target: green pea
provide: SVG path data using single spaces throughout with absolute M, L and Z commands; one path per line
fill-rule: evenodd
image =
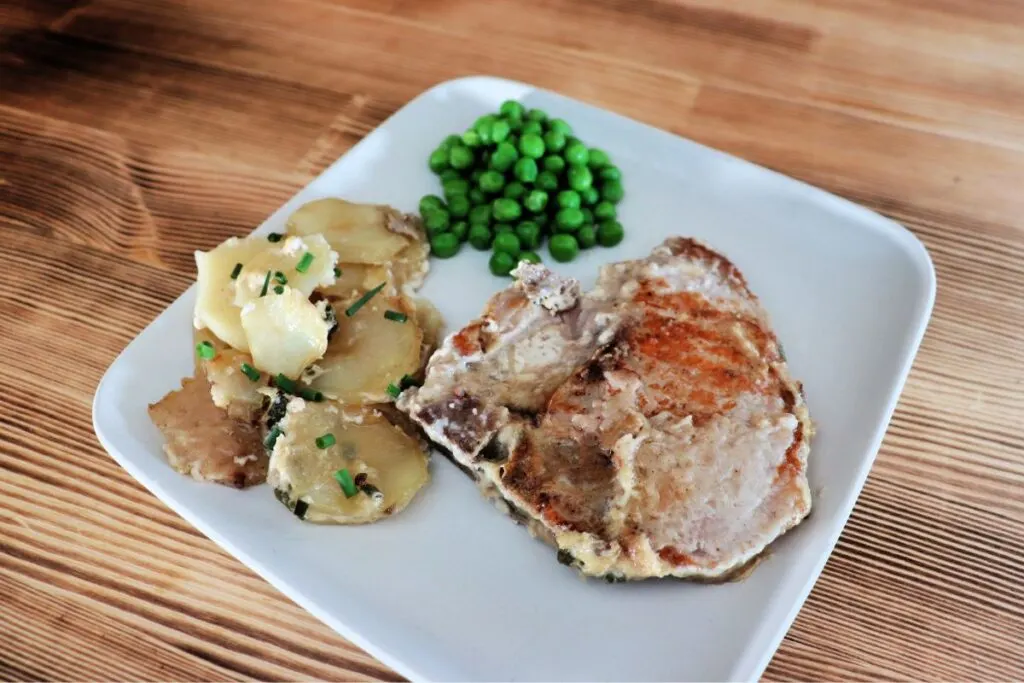
M 520 135 L 534 134 L 539 136 L 543 134 L 543 128 L 541 123 L 536 121 L 526 121 L 523 125 L 520 131 Z
M 581 205 L 581 199 L 580 194 L 572 190 L 563 190 L 557 194 L 557 203 L 560 208 L 572 208 L 579 209 Z
M 489 164 L 491 168 L 497 171 L 504 172 L 511 168 L 519 157 L 519 155 L 515 147 L 507 142 L 499 143 L 490 158 Z
M 526 195 L 527 191 L 526 187 L 520 182 L 511 182 L 504 187 L 503 196 L 510 199 L 519 200 L 523 198 Z
M 570 262 L 578 255 L 579 247 L 577 240 L 573 235 L 567 234 L 558 234 L 551 237 L 549 244 L 549 251 L 554 259 L 559 262 Z
M 613 247 L 619 244 L 624 238 L 624 230 L 622 224 L 615 220 L 602 223 L 597 230 L 597 240 L 600 245 L 604 247 Z
M 450 223 L 450 217 L 448 212 L 443 210 L 432 210 L 427 212 L 423 217 L 423 223 L 426 231 L 429 236 L 435 236 L 448 230 Z
M 588 163 L 589 155 L 588 148 L 577 140 L 566 145 L 564 156 L 567 163 L 571 166 L 584 166 Z
M 560 173 L 565 169 L 566 165 L 565 160 L 559 156 L 550 155 L 545 157 L 542 162 L 542 165 L 544 169 L 553 173 Z
M 522 104 L 513 100 L 506 100 L 501 105 L 499 109 L 500 114 L 510 119 L 522 119 L 525 117 L 526 111 Z
M 445 207 L 444 201 L 439 197 L 435 195 L 426 195 L 419 201 L 419 214 L 424 215 L 430 211 L 443 210 Z
M 491 139 L 492 143 L 500 143 L 506 140 L 510 133 L 511 129 L 507 121 L 499 119 L 493 122 L 491 130 Z
M 469 181 L 463 178 L 454 178 L 443 181 L 442 186 L 445 197 L 450 201 L 453 196 L 464 195 L 469 191 L 470 187 Z
M 447 232 L 434 236 L 430 241 L 431 250 L 432 254 L 440 258 L 450 258 L 456 255 L 461 247 L 461 243 L 456 235 L 450 232 Z
M 463 133 L 461 137 L 461 140 L 464 145 L 470 148 L 474 148 L 480 146 L 482 142 L 479 135 L 475 129 L 470 129 Z
M 492 213 L 496 221 L 503 221 L 514 220 L 520 217 L 521 213 L 521 208 L 518 202 L 512 199 L 506 198 L 500 198 L 493 201 L 492 206 Z
M 575 234 L 580 248 L 584 249 L 588 249 L 592 247 L 597 243 L 596 232 L 593 226 L 585 225 L 578 230 Z
M 540 244 L 541 229 L 534 221 L 524 221 L 515 228 L 515 232 L 520 242 L 521 246 L 527 249 L 536 249 Z
M 542 110 L 534 108 L 529 110 L 526 114 L 526 119 L 529 121 L 533 121 L 541 123 L 545 122 L 548 118 L 547 113 Z
M 455 235 L 460 242 L 466 241 L 469 228 L 467 222 L 463 221 L 459 221 L 452 225 L 451 229 L 451 233 Z
M 581 212 L 584 218 L 584 225 L 594 224 L 594 214 L 591 209 L 587 208 L 582 208 Z
M 477 187 L 472 187 L 467 195 L 472 205 L 475 206 L 486 203 L 487 199 L 482 190 Z
M 549 131 L 556 132 L 567 138 L 573 135 L 572 129 L 568 123 L 565 120 L 558 118 L 548 121 L 548 127 Z
M 528 157 L 532 159 L 540 159 L 544 154 L 544 142 L 540 135 L 533 133 L 527 133 L 522 135 L 519 141 L 519 151 L 524 157 Z
M 451 216 L 458 218 L 465 218 L 468 214 L 470 210 L 470 201 L 465 194 L 459 194 L 449 197 L 448 208 Z
M 534 158 L 525 156 L 517 161 L 514 167 L 514 174 L 517 179 L 524 183 L 532 183 L 536 180 L 538 173 L 538 167 Z
M 457 179 L 461 178 L 462 176 L 461 172 L 455 169 L 447 168 L 439 174 L 439 178 L 442 183 L 448 180 Z
M 481 117 L 474 126 L 482 145 L 487 145 L 492 143 L 492 138 L 493 118 Z
M 607 153 L 598 148 L 590 148 L 588 155 L 588 166 L 593 169 L 600 169 L 610 165 L 610 159 Z
M 593 177 L 591 171 L 585 166 L 570 166 L 567 172 L 567 178 L 569 186 L 573 189 L 579 191 L 583 191 L 592 186 Z
M 600 199 L 600 193 L 592 184 L 591 187 L 587 188 L 580 193 L 584 205 L 591 206 L 597 204 Z
M 481 175 L 478 184 L 480 189 L 485 193 L 496 193 L 502 190 L 505 181 L 503 175 L 499 172 L 495 170 L 488 170 Z
M 617 212 L 614 204 L 607 201 L 603 201 L 594 206 L 593 213 L 595 218 L 600 221 L 610 220 L 616 218 Z
M 561 151 L 565 148 L 566 142 L 566 137 L 558 131 L 550 130 L 544 134 L 543 140 L 548 151 L 556 153 Z
M 439 148 L 448 151 L 453 146 L 460 143 L 461 139 L 459 135 L 454 134 L 450 134 L 443 140 Z
M 471 209 L 468 216 L 469 222 L 471 225 L 480 224 L 486 226 L 491 223 L 492 213 L 490 204 L 484 204 L 476 206 Z
M 439 148 L 433 151 L 428 158 L 428 165 L 431 171 L 438 174 L 448 168 L 448 150 Z
M 449 163 L 453 169 L 466 169 L 473 165 L 474 160 L 473 151 L 461 143 L 453 145 L 449 151 Z
M 546 192 L 553 192 L 558 189 L 559 182 L 555 174 L 549 171 L 544 171 L 538 174 L 535 184 L 537 188 Z
M 515 257 L 508 253 L 503 251 L 495 251 L 492 255 L 489 261 L 489 268 L 492 273 L 497 276 L 508 276 L 512 270 L 516 265 Z
M 539 255 L 534 251 L 522 251 L 519 255 L 519 262 L 526 261 L 533 264 L 537 264 L 541 263 L 541 259 Z
M 606 165 L 599 170 L 598 177 L 605 181 L 617 181 L 621 180 L 621 172 L 618 167 L 611 165 Z
M 528 194 L 523 201 L 525 207 L 533 213 L 538 214 L 542 212 L 547 205 L 549 198 L 548 193 L 542 190 L 535 189 Z
M 514 226 L 509 223 L 497 223 L 494 227 L 494 234 L 496 235 L 502 233 L 514 233 Z
M 621 182 L 617 181 L 608 181 L 603 184 L 600 191 L 602 198 L 606 201 L 616 204 L 622 200 L 624 195 L 624 191 Z
M 492 243 L 493 235 L 490 229 L 484 224 L 471 224 L 468 233 L 468 241 L 475 249 L 483 251 L 489 249 Z
M 584 215 L 579 208 L 562 208 L 556 215 L 556 224 L 559 232 L 570 232 L 579 228 L 584 222 Z
M 494 251 L 502 251 L 508 253 L 514 257 L 518 256 L 521 251 L 521 246 L 520 241 L 515 232 L 501 232 L 496 235 L 493 244 Z

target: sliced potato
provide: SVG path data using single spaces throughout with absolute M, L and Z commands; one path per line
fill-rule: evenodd
M 395 256 L 416 239 L 419 233 L 412 221 L 390 207 L 366 204 L 358 204 L 335 198 L 325 198 L 307 203 L 295 211 L 287 220 L 288 234 L 302 236 L 322 233 L 343 262 L 387 265 Z
M 217 337 L 238 350 L 248 351 L 248 342 L 240 321 L 240 310 L 234 303 L 236 283 L 230 276 L 238 263 L 246 263 L 267 246 L 267 242 L 265 238 L 230 238 L 209 252 L 195 252 L 197 268 L 197 297 L 195 311 L 195 328 L 209 328 Z
M 372 409 L 344 408 L 332 403 L 312 403 L 297 398 L 290 401 L 271 455 L 268 476 L 278 498 L 298 516 L 307 521 L 321 523 L 352 524 L 367 523 L 403 510 L 429 478 L 427 450 L 424 444 L 387 420 L 380 412 Z M 354 495 L 347 497 L 334 474 L 344 469 L 358 486 Z M 334 436 L 334 444 L 320 449 L 315 441 L 326 434 Z
M 199 361 L 200 369 L 205 375 L 210 384 L 212 400 L 216 406 L 227 411 L 228 415 L 235 419 L 250 421 L 255 421 L 261 412 L 265 398 L 263 391 L 269 386 L 270 375 L 261 372 L 255 381 L 241 371 L 243 363 L 255 367 L 252 357 L 247 353 L 238 351 L 217 340 L 211 342 L 218 353 L 211 359 L 203 359 Z
M 424 366 L 427 359 L 440 344 L 443 338 L 444 328 L 444 319 L 435 306 L 428 300 L 418 296 L 412 300 L 417 322 L 423 333 L 423 345 L 424 349 L 423 360 Z
M 284 275 L 288 286 L 303 293 L 307 298 L 316 288 L 332 285 L 335 281 L 334 270 L 338 257 L 322 235 L 315 234 L 302 237 L 292 236 L 277 244 L 265 242 L 266 247 L 246 262 L 236 281 L 235 304 L 240 307 L 260 297 L 265 281 L 271 291 L 280 281 L 273 278 L 277 272 Z M 296 267 L 308 252 L 313 258 L 304 272 L 297 272 Z M 273 276 L 267 280 L 267 273 Z
M 383 282 L 390 282 L 391 274 L 386 266 L 354 263 L 338 263 L 340 274 L 335 283 L 330 286 L 319 289 L 337 308 L 337 313 L 341 314 L 346 306 L 353 302 L 366 292 Z M 385 294 L 392 295 L 395 291 L 384 291 Z
M 386 390 L 390 383 L 398 383 L 404 375 L 413 375 L 419 371 L 423 334 L 416 320 L 415 311 L 406 298 L 377 295 L 350 317 L 339 313 L 339 328 L 331 340 L 324 358 L 318 364 L 320 371 L 310 385 L 329 397 L 345 403 L 354 404 L 386 402 L 392 400 Z M 383 316 L 388 309 L 407 314 L 408 320 L 404 323 L 393 322 Z
M 299 377 L 305 368 L 322 356 L 327 349 L 329 325 L 318 308 L 301 292 L 286 286 L 281 294 L 272 293 L 246 304 L 241 313 L 241 319 L 255 367 L 260 370 L 275 375 L 280 373 L 294 379 Z
M 411 294 L 421 287 L 429 269 L 429 245 L 424 239 L 411 244 L 400 252 L 390 266 L 394 281 L 396 286 L 402 293 Z

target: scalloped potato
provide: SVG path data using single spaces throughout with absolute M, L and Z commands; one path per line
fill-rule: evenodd
M 411 244 L 422 239 L 417 220 L 386 206 L 353 203 L 337 198 L 326 198 L 307 203 L 295 211 L 287 221 L 288 234 L 302 236 L 321 233 L 345 262 L 371 264 L 388 264 L 396 258 L 398 254 Z

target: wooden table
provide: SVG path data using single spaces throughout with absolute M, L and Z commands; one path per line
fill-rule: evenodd
M 958 0 L 607 0 L 573 3 L 563 0 L 189 0 L 1 0 L 0 10 L 0 591 L 0 677 L 15 679 L 393 679 L 394 674 L 284 598 L 144 491 L 102 451 L 92 431 L 89 406 L 98 378 L 122 347 L 192 281 L 192 251 L 248 231 L 325 166 L 415 94 L 441 80 L 472 73 L 490 73 L 533 82 L 747 158 L 853 199 L 900 221 L 923 240 L 935 261 L 940 285 L 933 320 L 868 485 L 826 570 L 766 674 L 770 679 L 1024 679 L 1024 116 L 1024 3 Z

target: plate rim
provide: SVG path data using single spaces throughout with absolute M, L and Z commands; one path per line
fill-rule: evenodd
M 519 98 L 532 93 L 543 93 L 584 105 L 627 123 L 679 141 L 685 142 L 812 190 L 815 197 L 845 211 L 871 216 L 871 225 L 905 255 L 916 272 L 915 277 L 923 286 L 923 296 L 914 301 L 916 319 L 907 326 L 907 336 L 899 355 L 899 370 L 893 374 L 887 403 L 870 441 L 870 448 L 839 507 L 841 522 L 826 532 L 826 549 L 816 559 L 807 580 L 797 593 L 785 617 L 766 633 L 754 633 L 730 671 L 730 680 L 757 680 L 767 668 L 830 558 L 860 496 L 902 394 L 931 317 L 936 297 L 937 280 L 933 261 L 921 240 L 903 225 L 875 211 L 796 178 L 596 105 L 522 82 L 488 75 L 468 75 L 442 81 L 424 90 L 408 101 L 300 188 L 249 234 L 265 233 L 272 218 L 287 207 L 297 196 L 365 144 L 397 115 L 437 92 L 461 85 L 483 84 L 519 93 Z M 103 407 L 113 372 L 127 354 L 175 303 L 190 294 L 196 286 L 194 282 L 138 333 L 112 361 L 97 384 L 92 403 L 93 428 L 101 445 L 119 465 L 168 507 L 290 599 L 345 638 L 409 680 L 432 680 L 398 653 L 379 646 L 327 611 L 319 608 L 316 600 L 282 579 L 271 569 L 239 548 L 185 504 L 181 504 L 121 451 L 105 428 Z

